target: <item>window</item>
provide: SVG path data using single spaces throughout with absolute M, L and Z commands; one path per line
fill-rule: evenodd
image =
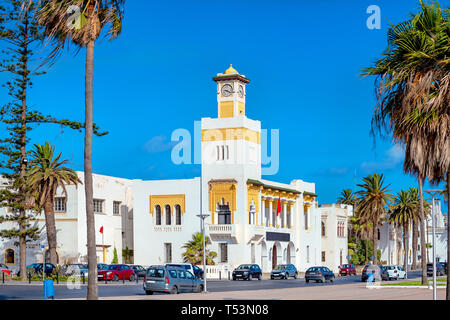
M 216 146 L 217 156 L 217 160 L 228 160 L 230 157 L 229 146 L 225 145 L 221 145 L 223 146 Z
M 104 200 L 95 199 L 93 200 L 94 204 L 94 213 L 103 213 L 103 204 Z
M 224 262 L 228 262 L 228 252 L 227 243 L 221 243 L 220 246 L 221 260 L 219 261 Z
M 156 225 L 161 225 L 161 209 L 159 205 L 156 205 L 155 209 L 156 213 L 155 212 L 156 220 Z
M 172 244 L 170 243 L 166 243 L 164 244 L 165 254 L 165 263 L 171 263 L 172 261 Z
M 119 201 L 113 201 L 113 215 L 120 215 L 120 208 L 121 202 Z
M 310 250 L 309 246 L 306 247 L 307 251 L 306 249 L 307 253 L 307 263 L 310 263 L 310 252 L 309 248 Z
M 178 278 L 183 279 L 187 278 L 186 277 L 186 275 L 185 271 L 180 271 L 182 270 L 178 271 L 177 270 Z
M 15 264 L 15 253 L 13 249 L 6 249 L 5 252 L 5 263 L 8 264 Z
M 176 215 L 176 225 L 181 225 L 181 209 L 180 205 L 176 205 L 175 207 Z
M 325 223 L 323 220 L 321 223 L 322 237 L 325 237 L 326 235 L 326 230 Z
M 325 262 L 326 260 L 326 252 L 324 251 L 322 251 L 321 255 L 322 253 L 322 260 L 320 261 Z
M 171 225 L 171 210 L 169 205 L 166 205 L 165 208 L 166 221 L 166 225 Z
M 304 221 L 305 229 L 306 231 L 309 227 L 308 214 L 308 209 L 305 205 L 304 210 Z
M 56 197 L 54 200 L 54 211 L 57 212 L 66 212 L 66 198 L 64 197 Z
M 218 222 L 218 224 L 231 224 L 231 212 L 229 208 L 229 204 L 224 204 L 224 198 L 221 199 L 222 204 L 217 204 Z

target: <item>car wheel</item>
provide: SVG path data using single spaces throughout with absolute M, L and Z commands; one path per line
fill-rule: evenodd
M 204 287 L 201 283 L 201 286 L 200 284 L 197 292 L 199 293 L 203 292 L 204 288 Z
M 330 282 L 334 282 L 335 277 L 333 276 L 330 280 Z
M 118 281 L 119 279 L 118 275 L 117 274 L 115 275 L 114 276 L 112 280 L 114 281 Z
M 149 290 L 145 290 L 146 295 L 153 295 L 153 291 Z
M 232 280 L 235 281 L 236 279 L 236 277 L 233 277 Z
M 135 279 L 135 275 L 133 274 L 131 274 L 129 278 L 129 281 L 134 281 Z
M 323 278 L 319 281 L 322 283 L 324 283 L 326 281 L 325 277 L 321 277 Z
M 307 282 L 305 283 L 309 283 L 309 280 L 308 279 L 304 280 Z
M 178 294 L 179 292 L 177 287 L 175 286 L 173 286 L 170 291 L 169 293 L 172 294 Z
M 251 281 L 253 278 L 251 274 L 250 273 L 247 279 L 247 280 Z
M 272 275 L 270 279 L 273 280 L 274 280 L 274 277 Z
M 262 280 L 262 274 L 259 274 L 258 279 L 258 280 Z
M 295 273 L 293 277 L 295 278 L 293 279 L 297 279 L 297 273 Z

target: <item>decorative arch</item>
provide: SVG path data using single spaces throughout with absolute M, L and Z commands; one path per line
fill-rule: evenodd
M 295 260 L 296 256 L 295 255 L 295 246 L 293 242 L 289 242 L 287 248 L 287 252 L 286 263 L 289 264 L 295 264 Z
M 177 225 L 181 225 L 181 216 L 182 218 L 181 210 L 181 206 L 178 204 L 176 204 L 175 207 L 175 217 L 176 219 L 175 224 Z
M 167 204 L 164 208 L 165 208 L 165 212 L 166 220 L 165 219 L 166 225 L 171 225 L 171 221 L 172 215 L 171 210 L 171 206 Z
M 4 250 L 4 263 L 8 265 L 16 264 L 15 263 L 15 250 L 11 248 L 8 248 Z
M 161 213 L 161 209 L 160 205 L 156 205 L 155 208 L 155 217 L 156 221 L 155 223 L 156 225 L 160 225 L 162 224 L 162 220 L 161 217 L 162 217 Z

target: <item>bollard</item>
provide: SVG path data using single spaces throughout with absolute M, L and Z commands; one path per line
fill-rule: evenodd
M 83 284 L 85 284 L 85 273 L 83 272 L 82 274 Z
M 221 280 L 221 271 L 219 271 L 219 280 Z
M 5 274 L 6 273 L 2 272 L 2 282 L 5 283 Z
M 122 274 L 123 285 L 125 282 L 125 276 L 126 275 Z
M 139 280 L 139 275 L 137 275 L 139 274 L 135 275 L 136 279 L 136 284 L 138 284 Z
M 31 284 L 31 273 L 28 273 L 29 284 Z
M 228 280 L 230 280 L 230 271 L 228 271 Z
M 104 276 L 105 280 L 105 284 L 107 284 L 107 275 L 105 272 Z
M 56 276 L 57 284 L 59 284 L 59 273 L 57 273 Z

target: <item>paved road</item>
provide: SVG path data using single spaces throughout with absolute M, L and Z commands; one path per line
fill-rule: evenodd
M 334 282 L 318 283 L 313 282 L 307 283 L 303 279 L 275 280 L 230 281 L 226 280 L 208 280 L 206 289 L 210 292 L 220 292 L 243 291 L 252 290 L 250 291 L 315 287 L 328 287 L 360 283 L 362 282 L 360 276 L 347 276 L 345 277 L 337 277 Z M 43 299 L 43 289 L 42 285 L 38 284 L 29 285 L 25 284 L 18 285 L 8 284 L 2 285 L 0 282 L 0 300 L 28 300 Z M 136 296 L 137 299 L 140 296 L 145 296 L 142 286 L 142 281 L 138 284 L 131 282 L 120 283 L 116 283 L 100 284 L 98 289 L 99 297 L 105 297 Z M 87 294 L 87 287 L 82 285 L 80 289 L 70 289 L 65 285 L 55 285 L 55 294 L 57 299 L 70 299 L 85 298 Z M 409 279 L 420 276 L 420 272 L 410 272 Z

